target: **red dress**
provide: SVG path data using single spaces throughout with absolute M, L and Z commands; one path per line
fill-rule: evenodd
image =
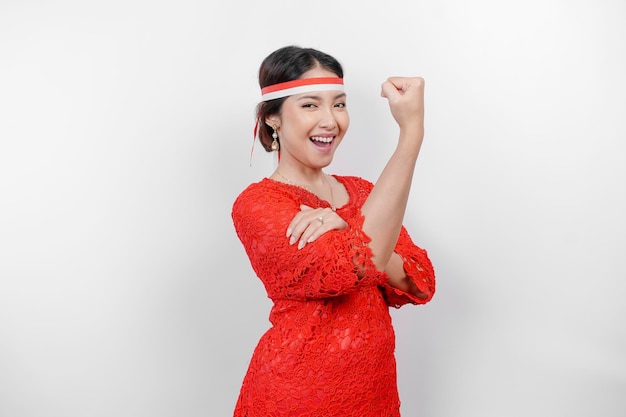
M 298 251 L 297 244 L 290 245 L 285 234 L 288 225 L 304 204 L 313 207 L 329 207 L 328 203 L 304 189 L 265 178 L 247 187 L 234 202 L 232 213 L 235 228 L 256 273 L 262 281 L 273 304 L 270 315 L 272 326 L 261 338 L 254 352 L 242 385 L 234 413 L 234 417 L 398 417 L 400 404 L 396 382 L 395 337 L 388 306 L 399 307 L 404 304 L 423 304 L 430 300 L 435 290 L 434 272 L 426 251 L 416 246 L 403 226 L 394 252 L 402 256 L 406 273 L 428 297 L 421 299 L 389 286 L 387 276 L 375 268 L 368 245 L 369 239 L 362 230 L 363 217 L 359 211 L 373 186 L 370 182 L 357 177 L 334 176 L 348 190 L 349 202 L 336 211 L 349 225 L 347 229 L 328 232 Z

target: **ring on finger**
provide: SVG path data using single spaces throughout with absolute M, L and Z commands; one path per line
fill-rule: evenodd
M 322 216 L 318 217 L 317 220 L 321 223 L 319 224 L 324 224 L 324 220 Z

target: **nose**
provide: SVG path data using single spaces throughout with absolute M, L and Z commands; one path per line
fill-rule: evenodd
M 319 122 L 320 127 L 327 129 L 334 129 L 337 125 L 337 120 L 332 107 L 325 107 L 321 115 L 320 116 L 320 124 Z

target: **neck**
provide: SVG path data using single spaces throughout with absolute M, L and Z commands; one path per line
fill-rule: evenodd
M 336 209 L 334 198 L 333 187 L 326 174 L 320 169 L 310 175 L 308 179 L 301 179 L 305 177 L 303 176 L 296 177 L 282 171 L 280 165 L 271 177 L 275 180 L 302 188 L 318 196 L 319 199 L 326 200 L 329 204 L 334 212 Z M 314 176 L 317 178 L 312 178 Z
M 304 183 L 314 184 L 319 182 L 323 182 L 325 174 L 321 168 L 315 168 L 295 166 L 286 164 L 278 164 L 277 171 L 286 176 L 293 181 L 298 181 Z

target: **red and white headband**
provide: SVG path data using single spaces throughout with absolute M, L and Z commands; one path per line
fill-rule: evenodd
M 344 91 L 343 80 L 342 78 L 334 77 L 325 77 L 321 78 L 306 78 L 289 81 L 268 86 L 261 89 L 262 96 L 260 101 L 267 101 L 307 92 L 324 91 Z

